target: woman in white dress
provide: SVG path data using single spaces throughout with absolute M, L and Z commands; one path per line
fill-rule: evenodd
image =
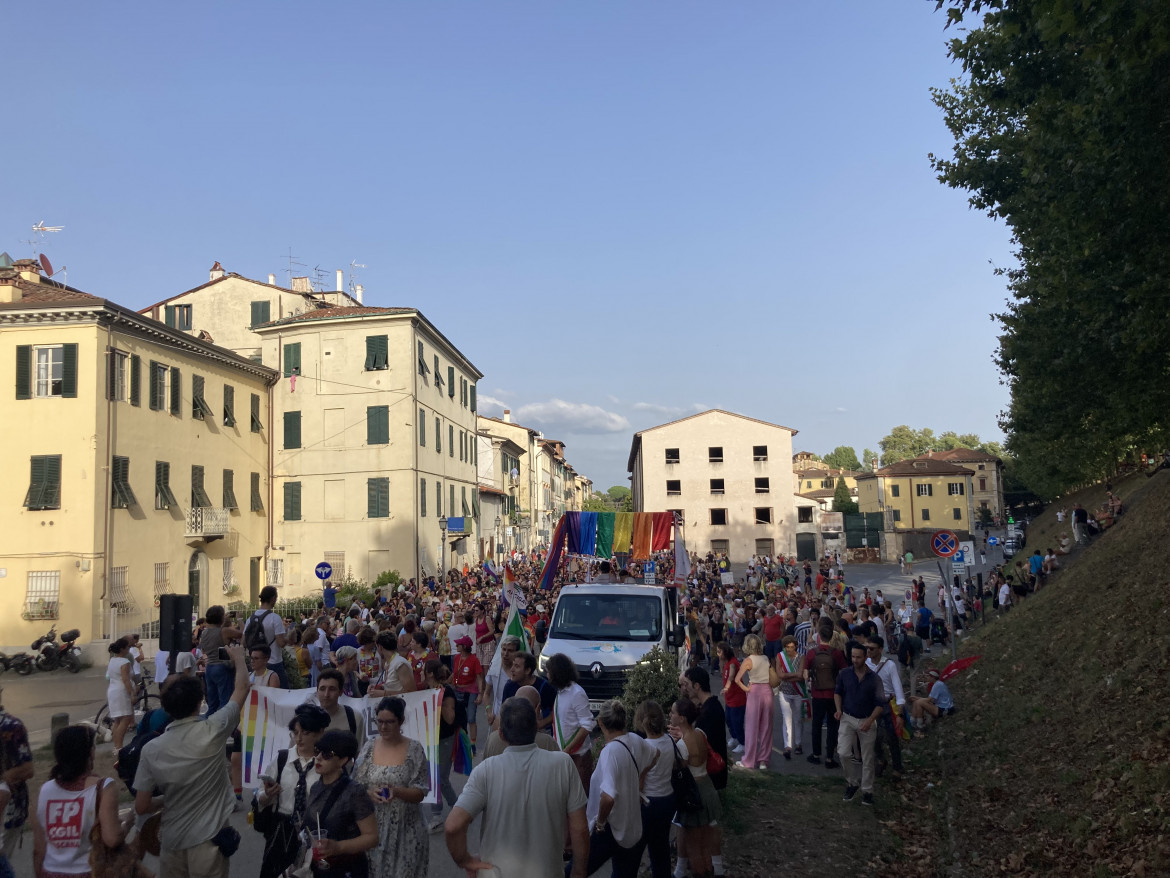
M 110 716 L 113 721 L 112 733 L 115 750 L 121 750 L 125 735 L 133 720 L 134 687 L 131 676 L 132 662 L 129 656 L 130 642 L 127 638 L 123 637 L 110 644 L 108 650 L 111 655 L 106 674 L 108 683 L 107 698 Z

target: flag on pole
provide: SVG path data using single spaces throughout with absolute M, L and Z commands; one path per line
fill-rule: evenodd
M 691 573 L 691 565 L 681 530 L 681 517 L 676 515 L 673 522 L 674 534 L 674 574 L 672 583 L 675 587 L 684 586 Z
M 555 528 L 543 570 L 541 575 L 539 588 L 543 590 L 551 590 L 555 580 L 564 546 L 566 526 L 566 518 L 563 514 Z

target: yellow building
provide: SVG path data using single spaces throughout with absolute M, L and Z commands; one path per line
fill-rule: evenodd
M 918 458 L 899 462 L 857 477 L 859 510 L 864 513 L 884 512 L 887 531 L 914 530 L 971 530 L 973 518 L 972 495 L 972 471 L 938 459 Z
M 56 621 L 59 629 L 80 628 L 82 643 L 141 627 L 158 618 L 154 603 L 162 592 L 191 592 L 197 611 L 233 599 L 254 600 L 261 585 L 272 519 L 269 485 L 269 391 L 275 371 L 113 303 L 43 278 L 34 260 L 12 262 L 0 255 L 0 361 L 15 365 L 12 379 L 0 394 L 7 458 L 14 469 L 0 490 L 0 585 L 0 642 L 8 649 L 23 649 Z
M 858 497 L 857 477 L 862 473 L 838 468 L 831 468 L 819 461 L 805 462 L 802 467 L 793 471 L 798 493 L 805 497 L 816 500 L 828 510 L 832 510 L 837 481 L 843 478 L 850 493 L 850 497 L 856 501 Z

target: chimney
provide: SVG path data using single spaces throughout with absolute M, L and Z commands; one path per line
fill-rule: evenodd
M 363 297 L 364 289 L 362 285 L 359 284 L 355 286 L 355 296 L 359 304 L 363 304 Z
M 268 276 L 268 284 L 274 286 L 276 281 L 274 274 L 270 273 Z
M 225 275 L 225 271 L 219 262 L 217 260 L 210 270 L 210 280 L 212 281 L 220 279 Z
M 336 272 L 336 292 L 344 292 L 344 274 L 343 270 L 339 269 Z
M 512 423 L 511 414 L 510 409 L 504 409 L 503 414 L 503 418 L 502 418 L 505 423 Z
M 291 282 L 291 288 L 294 292 L 307 293 L 311 293 L 312 289 L 309 278 L 306 275 L 301 277 L 292 277 Z
M 26 281 L 39 283 L 41 276 L 41 266 L 38 260 L 34 259 L 21 259 L 14 262 L 13 267 L 19 274 L 20 278 Z

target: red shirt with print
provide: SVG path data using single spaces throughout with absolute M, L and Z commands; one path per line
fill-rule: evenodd
M 726 706 L 730 708 L 746 706 L 747 694 L 743 689 L 734 682 L 740 668 L 740 660 L 734 659 L 722 663 L 722 681 L 724 688 L 724 698 Z
M 484 672 L 480 661 L 474 654 L 466 655 L 460 654 L 455 656 L 454 661 L 452 684 L 457 691 L 478 694 L 479 690 L 477 682 L 477 677 Z

